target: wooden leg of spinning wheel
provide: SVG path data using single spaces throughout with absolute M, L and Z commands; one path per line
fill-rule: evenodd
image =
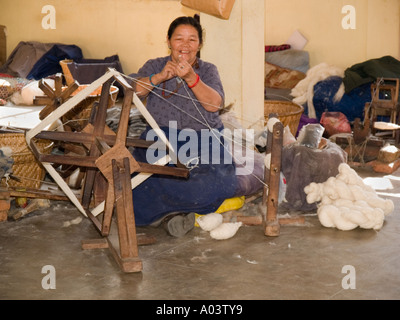
M 275 201 L 271 202 L 267 202 L 267 216 L 265 224 L 265 235 L 268 236 L 279 236 L 280 232 L 280 225 L 277 216 L 277 201 L 274 200 L 279 198 L 272 199 Z
M 281 122 L 279 122 L 274 125 L 273 132 L 268 131 L 268 135 L 271 136 L 272 134 L 271 160 L 268 180 L 265 180 L 269 187 L 267 199 L 266 206 L 267 211 L 265 217 L 265 235 L 270 236 L 279 236 L 280 232 L 280 226 L 277 215 L 278 208 L 279 188 L 280 181 L 281 161 L 282 150 L 283 134 L 283 126 Z
M 130 180 L 130 172 L 129 159 L 124 157 L 123 164 L 118 164 L 115 159 L 112 160 L 113 172 L 114 187 L 116 206 L 118 232 L 120 251 L 118 256 L 115 256 L 120 266 L 124 272 L 138 272 L 142 270 L 142 262 L 138 256 L 138 246 L 136 234 L 136 230 L 133 207 L 132 192 Z
M 106 121 L 107 113 L 108 100 L 112 79 L 103 84 L 100 99 L 99 106 L 98 106 L 93 125 L 93 131 L 92 133 L 94 137 L 102 137 L 104 134 L 104 130 Z M 83 189 L 82 194 L 82 205 L 85 209 L 89 208 L 92 197 L 93 187 L 97 170 L 98 169 L 92 168 L 88 168 L 86 175 Z M 89 155 L 93 157 L 97 157 L 101 154 L 95 142 L 92 142 L 90 146 Z

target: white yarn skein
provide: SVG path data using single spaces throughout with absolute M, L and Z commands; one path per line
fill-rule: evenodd
M 228 223 L 223 223 L 223 218 L 221 214 L 215 213 L 209 213 L 211 214 L 204 215 L 197 218 L 196 220 L 200 227 L 205 231 L 209 231 L 212 238 L 218 240 L 223 240 L 228 239 L 234 236 L 242 225 L 242 222 Z
M 271 165 L 271 153 L 269 153 L 265 156 L 264 161 L 264 163 L 265 167 L 269 170 Z
M 213 239 L 220 240 L 224 240 L 228 239 L 232 237 L 237 233 L 238 229 L 242 226 L 242 222 L 233 222 L 229 223 L 224 223 L 219 226 L 211 231 L 210 235 Z
M 267 125 L 268 131 L 273 132 L 273 128 L 276 123 L 280 122 L 281 121 L 277 118 L 270 118 L 267 123 Z
M 343 163 L 339 165 L 339 174 L 335 177 L 331 177 L 323 183 L 311 183 L 303 189 L 307 195 L 307 202 L 311 203 L 320 201 L 317 212 L 321 224 L 326 227 L 335 227 L 341 230 L 351 230 L 357 227 L 378 230 L 382 228 L 385 216 L 394 211 L 394 204 L 392 200 L 380 198 L 374 189 L 364 183 L 355 170 L 350 168 L 348 164 Z
M 221 214 L 215 213 L 210 213 L 205 215 L 199 216 L 196 220 L 202 230 L 206 231 L 210 231 L 216 228 L 221 225 L 223 221 L 223 217 Z

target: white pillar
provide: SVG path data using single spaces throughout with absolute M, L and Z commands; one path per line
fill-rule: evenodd
M 264 104 L 264 32 L 265 28 L 264 24 L 265 6 L 264 1 L 256 0 L 236 0 L 232 11 L 229 20 L 220 19 L 200 12 L 200 21 L 204 29 L 204 46 L 201 52 L 201 58 L 214 64 L 218 67 L 225 91 L 225 105 L 234 104 L 233 109 L 245 129 L 256 123 L 262 128 L 262 123 Z

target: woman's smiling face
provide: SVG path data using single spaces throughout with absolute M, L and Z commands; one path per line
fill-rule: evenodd
M 195 62 L 197 53 L 200 48 L 200 43 L 199 36 L 197 31 L 194 27 L 190 25 L 183 24 L 176 27 L 170 39 L 166 39 L 171 50 L 171 56 L 173 61 L 177 62 L 181 59 L 185 60 L 192 65 Z

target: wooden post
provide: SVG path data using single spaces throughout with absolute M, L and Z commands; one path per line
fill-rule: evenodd
M 274 124 L 272 133 L 268 129 L 267 140 L 267 148 L 266 153 L 271 155 L 270 169 L 265 171 L 265 178 L 264 176 L 265 183 L 263 197 L 263 210 L 262 214 L 264 230 L 266 236 L 279 236 L 280 232 L 280 225 L 300 224 L 304 224 L 305 220 L 304 216 L 297 216 L 279 219 L 278 216 L 279 196 L 281 167 L 282 161 L 283 137 L 283 133 L 284 129 L 283 124 L 279 121 Z M 252 219 L 252 220 L 247 219 L 241 220 L 237 221 L 243 221 L 243 223 L 258 224 L 259 220 Z M 269 120 L 273 117 L 277 118 L 276 114 L 269 114 Z
M 281 162 L 283 139 L 283 124 L 280 122 L 276 122 L 273 128 L 273 132 L 268 131 L 267 146 L 267 152 L 270 151 L 271 159 L 269 174 L 265 176 L 265 182 L 268 186 L 268 195 L 264 195 L 264 200 L 266 197 L 266 202 L 264 208 L 267 212 L 262 216 L 265 216 L 265 222 L 264 226 L 265 230 L 265 235 L 270 236 L 278 236 L 280 233 L 280 225 L 277 216 L 279 192 Z
M 8 216 L 8 212 L 10 208 L 10 194 L 8 191 L 2 190 L 0 188 L 0 222 L 7 221 Z
M 124 272 L 137 272 L 142 270 L 142 263 L 138 256 L 138 246 L 136 234 L 136 230 L 133 207 L 132 191 L 130 181 L 130 166 L 128 158 L 124 158 L 123 163 L 119 163 L 114 159 L 112 160 L 114 187 L 116 206 L 118 230 L 119 237 L 120 255 L 118 260 L 120 265 Z

